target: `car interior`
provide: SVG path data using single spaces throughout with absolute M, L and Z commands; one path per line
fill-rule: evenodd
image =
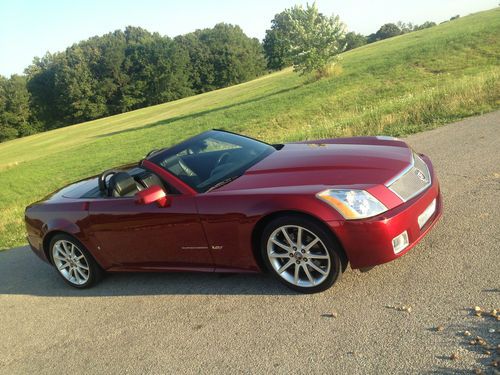
M 219 178 L 230 170 L 239 168 L 238 160 L 246 159 L 242 154 L 247 151 L 240 148 L 220 150 L 198 153 L 194 153 L 186 151 L 181 154 L 174 155 L 161 164 L 172 172 L 185 182 L 191 185 L 198 186 L 203 185 Z M 135 167 L 129 170 L 111 170 L 103 172 L 98 179 L 99 187 L 86 194 L 85 197 L 132 197 L 139 191 L 155 185 L 159 185 L 169 194 L 173 194 L 178 193 L 164 182 L 155 174 L 140 167 Z
M 224 132 L 195 141 L 191 141 L 166 155 L 159 150 L 153 150 L 148 154 L 147 158 L 163 168 L 199 192 L 208 191 L 211 187 L 230 179 L 237 178 L 250 165 L 261 157 L 266 155 L 274 147 L 266 144 Z M 155 174 L 147 170 L 139 165 L 129 169 L 121 170 L 111 170 L 103 172 L 98 178 L 98 186 L 81 196 L 82 198 L 111 197 L 117 198 L 124 197 L 131 197 L 141 190 L 157 185 L 163 188 L 167 194 L 180 194 L 177 190 L 168 184 Z
M 161 162 L 161 166 L 166 169 L 191 186 L 202 188 L 209 185 L 215 181 L 228 174 L 239 169 L 247 160 L 252 159 L 256 156 L 255 151 L 241 148 L 227 149 L 196 153 L 183 152 L 170 157 Z
M 113 197 L 117 198 L 122 197 L 133 197 L 137 192 L 156 185 L 160 186 L 169 194 L 175 194 L 176 191 L 165 183 L 155 174 L 140 167 L 135 167 L 127 171 L 115 170 L 104 171 L 98 178 L 98 186 L 97 191 L 88 192 L 95 197 Z

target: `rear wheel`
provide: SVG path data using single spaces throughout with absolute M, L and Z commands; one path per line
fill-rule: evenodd
M 291 289 L 305 293 L 314 293 L 326 290 L 338 280 L 342 272 L 343 267 L 339 249 L 331 234 L 315 222 L 307 218 L 298 216 L 284 216 L 274 220 L 264 229 L 261 244 L 262 257 L 267 267 L 274 276 Z
M 80 242 L 71 236 L 63 234 L 59 234 L 53 237 L 50 244 L 50 254 L 52 263 L 59 274 L 67 284 L 80 289 L 89 287 L 101 279 L 103 271 L 90 254 Z

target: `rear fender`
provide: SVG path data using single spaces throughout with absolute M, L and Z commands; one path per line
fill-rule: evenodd
M 71 235 L 84 245 L 85 247 L 91 254 L 99 265 L 104 269 L 109 268 L 109 265 L 105 258 L 99 254 L 97 242 L 83 232 L 81 227 L 85 227 L 88 222 L 88 212 L 82 212 L 82 218 L 75 223 L 67 219 L 54 219 L 49 221 L 42 226 L 43 248 L 48 260 L 50 261 L 49 250 L 50 242 L 54 236 L 61 233 Z

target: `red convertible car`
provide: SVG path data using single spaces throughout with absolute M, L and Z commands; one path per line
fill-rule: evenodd
M 323 291 L 335 283 L 349 263 L 351 268 L 364 270 L 395 259 L 409 251 L 429 230 L 441 215 L 442 207 L 439 185 L 430 160 L 424 155 L 416 153 L 403 141 L 390 137 L 357 137 L 272 145 L 226 131 L 212 130 L 198 135 L 172 147 L 153 151 L 137 164 L 124 166 L 72 184 L 27 207 L 25 217 L 29 243 L 35 254 L 52 265 L 67 283 L 78 288 L 88 287 L 100 279 L 106 271 L 147 271 L 258 272 L 265 269 L 293 290 L 309 293 Z

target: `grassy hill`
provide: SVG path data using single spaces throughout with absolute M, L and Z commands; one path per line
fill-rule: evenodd
M 500 8 L 464 17 L 432 28 L 377 42 L 343 54 L 341 63 L 332 77 L 314 82 L 286 70 L 232 87 L 164 104 L 56 130 L 0 144 L 0 250 L 25 244 L 23 217 L 24 207 L 66 183 L 123 163 L 138 160 L 153 148 L 165 147 L 209 128 L 222 128 L 242 133 L 272 142 L 279 142 L 327 137 L 382 134 L 399 136 L 424 130 L 465 117 L 500 108 L 500 41 Z

